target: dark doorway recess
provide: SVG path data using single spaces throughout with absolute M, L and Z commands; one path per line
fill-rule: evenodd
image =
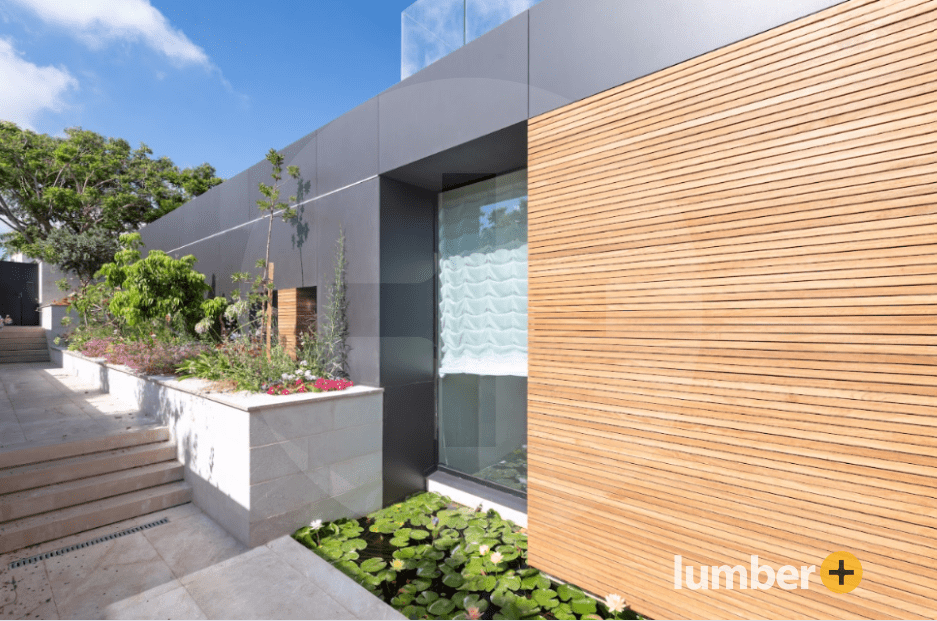
M 10 316 L 13 325 L 20 326 L 40 326 L 38 291 L 38 264 L 0 261 L 0 317 Z

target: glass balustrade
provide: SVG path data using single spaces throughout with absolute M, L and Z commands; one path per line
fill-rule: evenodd
M 406 78 L 531 7 L 542 0 L 419 0 L 401 13 L 401 80 Z

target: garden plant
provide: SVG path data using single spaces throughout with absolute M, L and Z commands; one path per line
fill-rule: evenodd
M 317 521 L 296 531 L 292 536 L 410 619 L 638 619 L 642 618 L 626 607 L 623 598 L 613 594 L 600 603 L 572 585 L 557 584 L 538 570 L 527 565 L 527 537 L 515 524 L 502 518 L 493 510 L 486 512 L 453 504 L 448 498 L 432 493 L 423 493 L 357 520 L 347 518 L 324 524 Z
M 275 324 L 263 307 L 269 301 L 270 283 L 262 276 L 252 279 L 246 272 L 233 275 L 234 284 L 248 283 L 248 291 L 235 290 L 230 300 L 222 296 L 205 299 L 210 290 L 203 275 L 193 269 L 197 259 L 190 255 L 177 260 L 156 249 L 142 259 L 140 234 L 121 235 L 119 252 L 95 274 L 97 279 L 70 296 L 70 309 L 76 310 L 79 319 L 65 338 L 71 349 L 129 367 L 142 374 L 159 375 L 179 374 L 183 379 L 193 377 L 214 381 L 216 388 L 243 390 L 277 395 L 342 390 L 353 385 L 347 375 L 347 307 L 343 237 L 339 237 L 335 272 L 321 333 L 311 332 L 301 336 L 296 362 L 272 337 L 272 348 L 266 349 L 264 334 L 276 334 Z

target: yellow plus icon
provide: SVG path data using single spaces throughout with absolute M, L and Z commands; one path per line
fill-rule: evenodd
M 847 593 L 855 589 L 861 581 L 863 572 L 861 562 L 853 555 L 842 550 L 831 554 L 824 560 L 821 566 L 821 580 L 828 589 L 836 593 Z

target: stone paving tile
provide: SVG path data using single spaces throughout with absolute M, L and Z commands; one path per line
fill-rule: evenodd
M 206 515 L 199 513 L 180 518 L 172 518 L 169 524 L 143 531 L 143 534 L 158 552 L 170 568 L 176 578 L 181 578 L 248 551 L 247 547 L 236 540 Z
M 12 569 L 8 565 L 20 557 L 14 554 L 0 555 L 0 619 L 43 618 L 51 611 L 58 618 L 53 599 L 53 592 L 43 563 L 36 563 Z
M 277 554 L 286 563 L 298 571 L 305 577 L 313 581 L 322 589 L 359 619 L 376 619 L 399 620 L 406 618 L 332 565 L 291 538 L 287 536 L 272 541 L 265 545 Z
M 174 580 L 172 572 L 143 534 L 139 532 L 44 560 L 59 613 L 64 618 L 103 619 L 107 606 Z
M 108 605 L 105 609 L 103 619 L 208 619 L 189 593 L 176 579 L 165 584 Z
M 352 619 L 357 618 L 299 572 L 283 562 L 279 556 L 268 548 L 262 546 L 239 556 L 186 577 L 181 582 L 207 616 L 214 619 Z

